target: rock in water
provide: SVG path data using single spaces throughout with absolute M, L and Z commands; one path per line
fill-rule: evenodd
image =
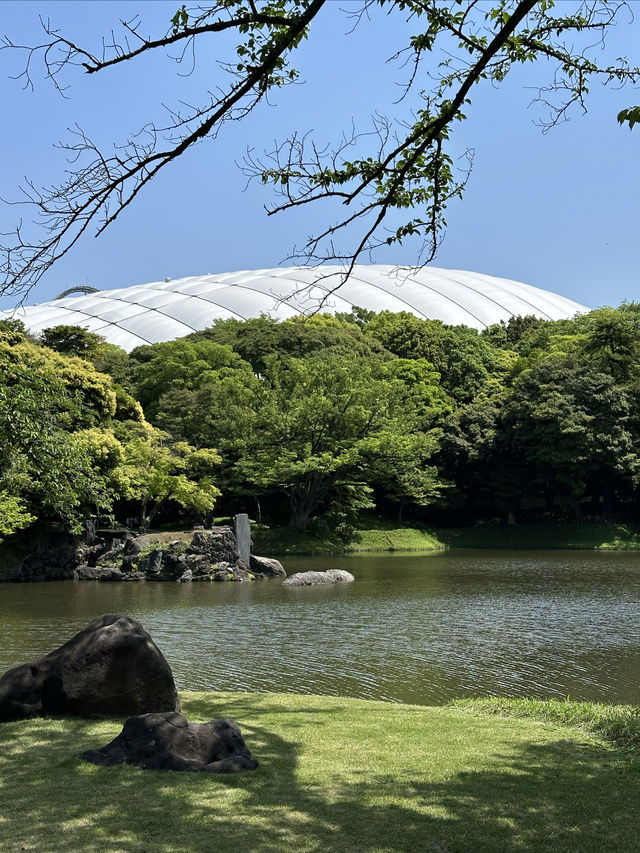
M 274 576 L 286 577 L 286 572 L 283 566 L 278 560 L 254 555 L 250 556 L 250 568 L 252 572 L 269 577 Z
M 293 574 L 284 580 L 282 586 L 299 586 L 322 585 L 353 582 L 355 579 L 351 573 L 344 570 L 332 569 L 324 571 L 310 571 Z
M 47 715 L 102 716 L 123 716 L 148 712 L 179 711 L 180 706 L 171 669 L 161 652 L 139 622 L 126 616 L 107 614 L 93 620 L 87 627 L 59 648 L 41 658 L 8 671 L 0 679 L 0 722 Z
M 215 720 L 205 723 L 190 723 L 180 713 L 149 713 L 127 719 L 121 733 L 110 743 L 101 749 L 85 751 L 80 757 L 84 760 L 98 765 L 109 766 L 125 763 L 139 766 L 144 769 L 165 769 L 181 771 L 198 771 L 214 773 L 228 773 L 255 769 L 258 765 L 245 744 L 237 724 L 233 719 Z

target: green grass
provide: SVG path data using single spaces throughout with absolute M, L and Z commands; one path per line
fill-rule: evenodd
M 389 521 L 368 518 L 357 532 L 352 541 L 346 544 L 329 533 L 319 534 L 308 532 L 301 534 L 287 528 L 270 527 L 259 525 L 252 525 L 252 536 L 254 552 L 264 554 L 315 554 L 326 553 L 335 554 L 374 551 L 389 552 L 397 551 L 442 550 L 447 546 L 425 527 L 401 527 Z
M 637 528 L 629 525 L 599 524 L 563 524 L 535 525 L 479 525 L 471 527 L 436 530 L 437 534 L 448 547 L 500 549 L 554 549 L 577 550 L 640 550 L 640 535 Z
M 255 552 L 272 555 L 283 554 L 336 554 L 369 551 L 428 551 L 456 548 L 533 550 L 538 549 L 591 550 L 640 550 L 640 531 L 636 526 L 595 524 L 486 525 L 452 528 L 434 528 L 418 525 L 401 527 L 389 520 L 365 517 L 352 541 L 346 545 L 330 534 L 296 533 L 286 528 L 272 528 L 254 525 L 252 533 Z
M 609 709 L 564 703 L 479 702 L 433 708 L 315 696 L 187 693 L 183 695 L 183 712 L 194 721 L 232 715 L 239 723 L 250 748 L 260 762 L 258 770 L 231 776 L 145 771 L 132 767 L 100 768 L 79 761 L 79 751 L 104 744 L 120 731 L 121 721 L 39 719 L 0 725 L 0 847 L 1 851 L 149 853 L 334 851 L 370 853 L 428 851 L 540 851 L 546 853 L 637 852 L 640 829 L 637 709 Z M 606 718 L 619 729 L 629 717 L 636 733 L 623 751 L 607 727 L 597 728 Z
M 640 707 L 636 706 L 610 705 L 566 700 L 541 700 L 493 698 L 467 700 L 456 700 L 451 706 L 473 714 L 491 714 L 526 719 L 533 719 L 548 723 L 564 725 L 601 737 L 613 746 L 632 752 L 640 761 Z

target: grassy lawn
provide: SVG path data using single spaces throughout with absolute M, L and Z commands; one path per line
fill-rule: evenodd
M 165 853 L 183 851 L 335 851 L 378 853 L 385 851 L 562 851 L 637 851 L 640 834 L 640 719 L 637 711 L 567 703 L 467 702 L 445 707 L 422 707 L 315 696 L 187 693 L 183 695 L 183 712 L 194 721 L 230 716 L 238 720 L 250 748 L 261 763 L 257 771 L 224 777 L 141 770 L 131 767 L 101 768 L 81 762 L 76 755 L 86 748 L 105 745 L 120 729 L 121 721 L 35 720 L 0 725 L 0 849 L 4 851 L 92 851 Z
M 271 528 L 254 525 L 252 531 L 255 552 L 269 555 L 290 554 L 350 553 L 368 551 L 399 551 L 440 550 L 449 548 L 501 549 L 640 550 L 640 530 L 632 525 L 579 524 L 535 525 L 482 525 L 454 528 L 429 528 L 418 525 L 403 528 L 390 520 L 369 518 L 363 518 L 360 528 L 352 541 L 346 545 L 330 535 L 299 534 L 286 528 Z
M 330 533 L 316 534 L 308 532 L 301 534 L 287 528 L 268 527 L 256 525 L 252 526 L 252 539 L 255 553 L 272 555 L 279 554 L 311 554 L 330 553 L 335 554 L 368 551 L 443 550 L 448 546 L 438 539 L 437 533 L 421 527 L 401 527 L 385 520 L 367 520 L 357 532 L 353 541 L 347 544 L 333 537 Z

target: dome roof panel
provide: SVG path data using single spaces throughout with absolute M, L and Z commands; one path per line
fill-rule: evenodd
M 162 342 L 184 336 L 198 330 L 186 324 L 156 311 L 148 311 L 133 317 L 119 322 L 118 326 L 150 343 Z M 105 334 L 106 340 L 110 340 L 109 334 Z
M 331 313 L 349 312 L 354 305 L 370 310 L 406 311 L 453 325 L 462 324 L 480 329 L 518 314 L 559 320 L 590 309 L 560 295 L 512 280 L 461 270 L 448 270 L 432 267 L 417 268 L 356 264 L 347 281 L 342 283 L 346 267 L 335 265 L 248 270 L 188 277 L 77 296 L 70 296 L 47 303 L 0 312 L 0 317 L 17 317 L 34 333 L 53 325 L 79 325 L 103 335 L 108 341 L 129 350 L 141 344 L 173 339 L 204 328 L 218 319 L 256 317 L 265 312 L 277 319 L 320 311 Z
M 404 274 L 397 275 L 382 273 L 377 279 L 376 286 L 406 303 L 404 309 L 422 317 L 437 319 L 449 324 L 462 324 L 482 329 L 484 325 L 473 310 L 473 306 L 465 306 L 452 288 L 443 286 L 440 280 L 436 277 L 419 281 Z
M 70 325 L 83 326 L 88 316 L 83 312 L 67 310 L 63 312 L 45 311 L 40 312 L 33 319 L 27 312 L 24 317 L 20 317 L 30 331 L 34 333 L 38 333 L 47 328 L 59 325 Z
M 150 344 L 150 342 L 139 336 L 129 332 L 118 326 L 113 326 L 107 332 L 107 328 L 100 333 L 107 337 L 108 342 L 120 347 L 129 352 L 139 346 Z
M 95 317 L 107 323 L 117 323 L 121 321 L 138 315 L 144 313 L 147 309 L 143 306 L 133 303 L 122 302 L 114 300 L 103 300 L 103 305 L 102 310 L 94 307 L 90 312 L 83 309 L 82 313 L 87 317 Z
M 178 303 L 184 298 L 181 294 L 170 291 L 164 291 L 154 288 L 142 289 L 134 294 L 129 294 L 123 293 L 120 298 L 122 301 L 132 303 L 143 308 L 150 308 L 154 309 L 159 308 L 164 308 L 173 304 Z
M 238 319 L 238 315 L 222 306 L 199 297 L 184 295 L 180 301 L 171 307 L 171 315 L 176 319 L 197 330 L 201 330 L 212 324 L 215 320 L 234 318 Z
M 271 293 L 265 293 L 257 289 L 252 288 L 247 281 L 241 284 L 227 285 L 215 292 L 215 303 L 228 309 L 238 316 L 244 318 L 259 316 L 262 312 L 279 316 L 278 296 Z
M 227 283 L 213 278 L 209 280 L 205 278 L 197 277 L 193 277 L 184 281 L 175 292 L 184 295 L 191 295 L 209 297 L 213 300 L 213 295 L 219 290 L 227 286 Z

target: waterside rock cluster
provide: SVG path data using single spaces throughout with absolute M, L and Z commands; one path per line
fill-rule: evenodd
M 196 529 L 190 534 L 173 534 L 176 538 L 154 534 L 139 534 L 130 530 L 98 531 L 89 522 L 83 536 L 79 538 L 62 533 L 37 531 L 31 537 L 1 544 L 0 581 L 21 582 L 54 580 L 143 581 L 237 581 L 241 582 L 286 576 L 285 570 L 277 560 L 250 554 L 250 539 L 248 531 L 236 531 L 232 526 L 220 526 L 209 529 Z
M 79 550 L 80 563 L 74 571 L 74 577 L 79 580 L 122 581 L 171 581 L 186 582 L 209 581 L 247 581 L 287 575 L 279 561 L 250 555 L 249 564 L 240 558 L 235 534 L 231 526 L 221 526 L 206 530 L 195 530 L 190 542 L 175 540 L 168 543 L 150 544 L 148 537 L 128 535 L 125 539 L 115 538 L 107 543 L 103 542 L 82 546 Z

